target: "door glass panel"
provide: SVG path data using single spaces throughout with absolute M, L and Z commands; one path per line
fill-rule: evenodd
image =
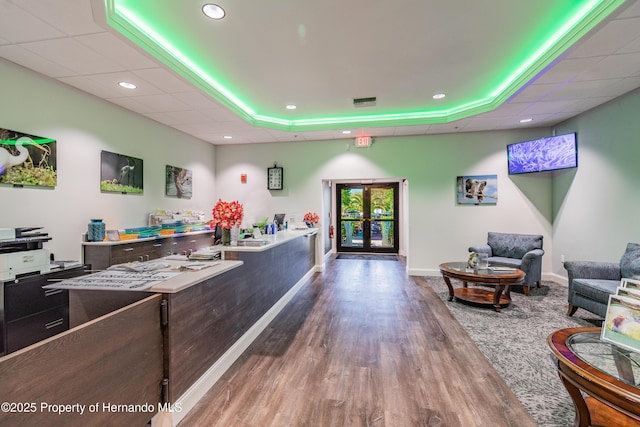
M 341 225 L 342 247 L 351 248 L 363 248 L 363 201 L 364 192 L 363 188 L 343 188 L 341 191 Z
M 342 247 L 351 248 L 363 248 L 363 221 L 342 221 Z
M 371 248 L 394 248 L 393 221 L 371 221 Z
M 394 248 L 393 234 L 394 206 L 394 188 L 382 187 L 383 188 L 372 187 L 370 194 L 369 213 L 371 232 L 371 248 Z

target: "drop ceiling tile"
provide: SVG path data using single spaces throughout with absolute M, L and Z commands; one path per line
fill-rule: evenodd
M 452 122 L 443 124 L 439 124 L 431 125 L 427 132 L 428 134 L 432 134 L 453 133 L 463 131 L 465 127 L 471 120 L 471 118 L 462 119 Z
M 171 126 L 186 124 L 195 124 L 205 122 L 207 121 L 206 117 L 201 113 L 192 109 L 187 111 L 166 112 L 158 113 L 149 113 L 145 115 L 161 123 L 164 123 Z
M 125 71 L 122 67 L 99 54 L 72 38 L 59 39 L 28 43 L 25 43 L 20 46 L 52 62 L 71 69 L 76 73 L 81 75 L 105 73 L 119 71 Z
M 216 111 L 214 110 L 228 110 L 218 102 L 202 92 L 198 90 L 193 90 L 188 92 L 179 92 L 173 94 L 176 98 L 194 108 Z
M 162 112 L 181 111 L 190 110 L 189 106 L 188 106 L 169 94 L 160 94 L 158 95 L 138 96 L 132 97 L 139 103 L 147 107 L 148 113 L 157 112 Z
M 592 67 L 605 58 L 605 56 L 591 56 L 584 58 L 568 58 L 558 63 L 546 73 L 536 80 L 535 84 L 540 84 L 561 83 L 571 80 L 581 72 Z
M 58 30 L 44 21 L 26 11 L 20 7 L 14 1 L 2 1 L 0 4 L 0 37 L 14 43 L 19 43 L 56 38 L 65 37 L 65 33 Z
M 120 98 L 111 98 L 106 100 L 120 106 L 135 113 L 138 113 L 143 115 L 152 111 L 148 107 L 148 106 L 139 102 L 135 98 L 129 97 L 122 97 Z
M 90 1 L 86 0 L 45 1 L 41 0 L 19 0 L 20 7 L 27 11 L 32 15 L 37 17 L 42 21 L 70 36 L 104 31 L 105 30 L 95 23 L 93 19 L 93 13 Z
M 75 75 L 76 73 L 70 69 L 63 66 L 57 63 L 52 62 L 18 45 L 5 45 L 0 47 L 0 57 L 4 58 L 8 60 L 24 67 L 35 71 L 47 76 L 55 78 L 58 77 Z
M 230 110 L 223 108 L 216 108 L 214 109 L 210 109 L 202 110 L 203 113 L 212 120 L 219 122 L 224 122 L 229 123 L 234 122 L 238 123 L 249 124 L 234 112 Z
M 514 98 L 510 102 L 510 104 L 524 103 L 528 103 L 542 99 L 562 87 L 562 84 L 552 83 L 547 84 L 539 83 L 541 84 L 536 83 L 526 87 L 524 90 L 523 90 Z
M 631 77 L 640 75 L 640 53 L 631 53 L 627 54 L 617 54 L 608 56 L 593 66 L 583 71 L 576 77 L 576 81 L 591 80 L 610 79 Z
M 483 116 L 492 117 L 501 117 L 519 115 L 524 109 L 526 104 L 523 102 L 518 102 L 518 98 L 514 98 L 514 99 L 510 101 L 503 104 L 499 107 L 494 110 L 484 113 L 483 113 L 478 116 L 485 117 Z
M 415 126 L 398 126 L 393 129 L 393 136 L 411 135 L 426 134 L 431 125 L 417 125 Z
M 584 112 L 610 101 L 615 97 L 610 96 L 608 97 L 591 97 L 573 101 L 573 105 L 566 110 L 568 111 L 580 111 Z
M 626 2 L 622 11 L 617 17 L 619 19 L 623 18 L 636 17 L 640 17 L 640 2 L 634 1 L 630 2 Z
M 122 69 L 131 70 L 159 67 L 157 62 L 138 50 L 114 35 L 107 32 L 75 37 L 74 39 L 80 43 L 113 62 L 119 65 Z
M 83 76 L 64 77 L 59 79 L 61 81 L 102 98 L 133 97 L 137 96 L 163 94 L 161 90 L 152 85 L 130 72 L 119 72 L 117 73 L 111 73 Z M 134 84 L 138 87 L 134 90 L 123 88 L 117 84 L 122 81 L 126 81 Z
M 616 53 L 635 53 L 640 52 L 640 37 L 635 38 L 637 39 L 632 40 L 628 43 L 621 49 Z
M 543 101 L 535 103 L 530 104 L 522 113 L 528 116 L 539 115 L 547 113 L 550 111 L 556 111 L 560 112 L 567 111 L 575 111 L 575 100 L 559 100 L 557 101 Z
M 620 96 L 627 93 L 639 88 L 640 86 L 640 76 L 635 76 L 637 77 L 632 77 L 623 79 L 615 80 L 608 89 L 609 89 L 608 95 Z
M 615 80 L 586 80 L 584 81 L 575 81 L 566 83 L 562 86 L 562 90 L 550 93 L 544 99 L 544 101 L 569 100 L 586 98 L 590 96 L 590 94 L 597 93 L 601 95 L 608 95 L 609 88 Z
M 191 123 L 177 124 L 172 126 L 186 133 L 202 134 L 206 134 L 221 133 L 226 131 L 226 129 L 209 122 L 200 122 L 196 123 Z
M 269 137 L 272 141 L 283 142 L 289 142 L 297 138 L 292 138 L 292 134 L 289 132 L 271 129 L 267 129 L 266 131 Z M 305 137 L 301 137 L 302 140 L 306 140 Z M 345 136 L 346 139 L 350 136 Z
M 640 18 L 630 18 L 614 20 L 608 23 L 570 53 L 570 58 L 576 58 L 607 55 L 623 48 L 630 38 L 635 38 L 638 34 L 638 29 L 640 26 Z
M 138 75 L 147 81 L 162 89 L 165 93 L 188 92 L 196 90 L 195 87 L 178 77 L 170 71 L 163 68 L 157 67 L 153 68 L 133 71 Z

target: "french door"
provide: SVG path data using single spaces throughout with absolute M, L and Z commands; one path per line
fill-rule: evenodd
M 338 211 L 336 216 L 339 220 L 337 231 L 337 252 L 346 252 L 398 253 L 398 183 L 381 183 L 379 184 L 336 184 L 337 201 L 336 206 Z

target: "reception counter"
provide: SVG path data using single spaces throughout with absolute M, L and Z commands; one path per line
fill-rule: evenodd
M 4 357 L 0 359 L 0 399 L 10 402 L 32 402 L 36 404 L 33 411 L 0 412 L 0 424 L 49 425 L 53 422 L 68 425 L 144 425 L 151 419 L 153 425 L 176 425 L 242 353 L 295 294 L 312 276 L 315 269 L 316 229 L 283 232 L 271 237 L 269 243 L 259 247 L 223 247 L 223 260 L 201 270 L 185 272 L 142 291 L 108 291 L 73 289 L 68 292 L 76 297 L 77 310 L 83 310 L 84 320 L 68 331 Z M 122 301 L 122 307 L 110 307 L 108 313 L 100 314 L 101 303 L 114 297 Z M 72 405 L 61 414 L 51 413 L 61 405 Z M 166 261 L 176 268 L 181 261 Z

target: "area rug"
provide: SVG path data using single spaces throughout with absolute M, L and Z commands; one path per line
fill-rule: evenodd
M 550 353 L 546 341 L 549 335 L 559 329 L 584 326 L 601 326 L 601 321 L 599 317 L 581 309 L 572 317 L 566 316 L 567 302 L 567 287 L 550 281 L 543 281 L 540 288 L 531 288 L 529 297 L 515 290 L 511 292 L 512 303 L 498 313 L 489 308 L 478 307 L 455 301 L 448 301 L 448 290 L 443 279 L 438 277 L 425 277 L 426 284 L 432 288 L 444 302 L 454 316 L 466 330 L 472 339 L 498 372 L 539 425 L 543 427 L 566 427 L 573 424 L 575 414 L 572 402 L 560 380 L 550 358 Z M 454 287 L 461 284 L 453 282 Z
M 343 259 L 356 260 L 373 260 L 398 261 L 398 256 L 395 254 L 359 254 L 341 253 L 337 255 L 336 259 L 343 260 Z

